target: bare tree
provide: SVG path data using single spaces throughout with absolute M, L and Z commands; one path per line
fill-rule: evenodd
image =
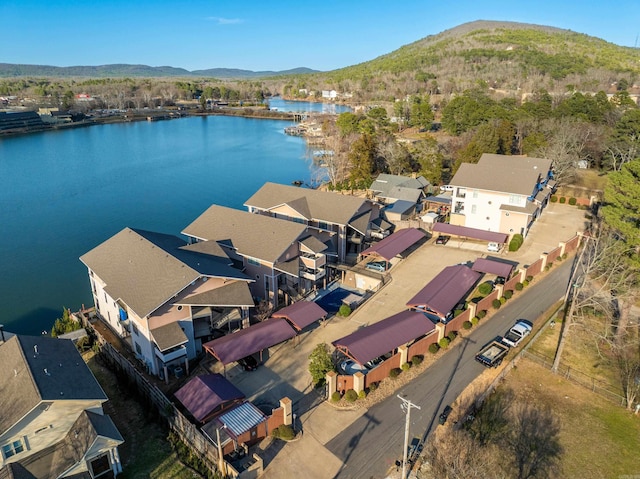
M 344 136 L 340 135 L 334 122 L 328 120 L 323 123 L 323 132 L 325 136 L 325 150 L 318 160 L 326 172 L 330 184 L 334 187 L 349 176 L 350 168 L 350 160 L 349 155 L 352 145 L 359 136 L 355 134 Z
M 558 477 L 559 467 L 559 461 L 563 451 L 559 438 L 560 428 L 559 422 L 550 409 L 542 409 L 536 405 L 522 403 L 515 408 L 511 430 L 511 434 L 507 435 L 506 442 L 512 455 L 512 466 L 515 473 L 514 477 L 521 479 Z

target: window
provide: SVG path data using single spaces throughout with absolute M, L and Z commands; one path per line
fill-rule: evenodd
M 328 223 L 324 222 L 319 222 L 318 224 L 318 228 L 321 229 L 328 230 L 329 228 L 329 227 Z
M 509 211 L 508 213 L 507 211 L 505 214 L 506 217 L 509 217 L 510 215 Z
M 474 204 L 474 205 L 471 206 L 471 214 L 476 214 L 477 207 L 478 206 Z
M 182 305 L 178 305 L 177 307 L 177 311 L 182 311 L 183 307 Z
M 136 352 L 140 355 L 142 355 L 142 350 L 139 344 L 136 341 L 135 346 Z
M 305 220 L 303 218 L 293 217 L 292 220 L 296 223 L 305 224 Z
M 474 198 L 478 198 L 478 190 L 473 190 L 473 194 L 472 197 Z
M 260 262 L 257 259 L 250 257 L 247 258 L 247 263 L 254 266 L 260 266 Z
M 520 205 L 521 203 L 521 197 L 520 195 L 510 194 L 509 197 L 509 204 L 516 205 Z
M 132 328 L 136 336 L 138 336 L 139 335 L 139 331 L 137 327 L 133 322 L 132 324 Z
M 19 439 L 3 446 L 2 449 L 3 457 L 6 459 L 20 453 L 24 451 L 24 446 L 22 440 Z

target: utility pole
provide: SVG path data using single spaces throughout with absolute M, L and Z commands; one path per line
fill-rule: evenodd
M 403 460 L 403 466 L 401 479 L 406 479 L 406 472 L 408 449 L 408 442 L 410 422 L 410 412 L 411 408 L 421 409 L 420 407 L 414 404 L 409 400 L 397 395 L 397 396 L 402 402 L 401 406 L 402 410 L 406 412 L 405 433 L 404 441 Z

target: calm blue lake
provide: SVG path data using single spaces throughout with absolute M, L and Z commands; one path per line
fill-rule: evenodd
M 272 97 L 268 102 L 271 109 L 287 112 L 312 112 L 328 114 L 338 114 L 351 111 L 350 107 L 344 105 L 331 103 L 296 101 L 285 100 L 280 97 Z
M 215 116 L 186 118 L 166 121 L 113 124 L 0 139 L 0 322 L 9 331 L 25 334 L 37 334 L 50 328 L 65 306 L 74 310 L 92 302 L 86 269 L 78 258 L 126 226 L 179 235 L 181 230 L 213 203 L 243 209 L 243 203 L 267 181 L 289 184 L 296 180 L 311 182 L 312 174 L 304 139 L 284 135 L 284 129 L 290 122 Z

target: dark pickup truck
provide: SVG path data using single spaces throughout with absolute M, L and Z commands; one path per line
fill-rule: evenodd
M 479 353 L 475 357 L 475 359 L 485 366 L 488 367 L 497 367 L 502 361 L 509 351 L 509 346 L 503 343 L 501 337 L 498 337 L 483 347 Z

